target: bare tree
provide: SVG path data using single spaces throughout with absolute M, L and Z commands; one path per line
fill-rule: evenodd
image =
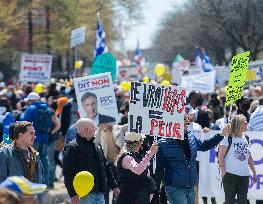
M 238 48 L 242 48 L 244 51 L 251 50 L 251 59 L 255 60 L 259 52 L 263 51 L 263 28 L 260 24 L 263 20 L 263 5 L 260 0 L 238 0 L 234 1 L 222 0 L 192 0 L 182 8 L 176 9 L 165 18 L 160 29 L 155 36 L 153 46 L 153 54 L 156 58 L 160 55 L 160 59 L 167 63 L 171 63 L 175 55 L 179 53 L 190 59 L 194 57 L 194 50 L 195 46 L 204 47 L 217 64 L 227 63 L 227 59 L 225 59 L 225 49 L 232 50 L 232 55 L 235 55 Z

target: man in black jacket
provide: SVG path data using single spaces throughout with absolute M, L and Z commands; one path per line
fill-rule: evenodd
M 113 175 L 110 163 L 105 159 L 102 148 L 94 142 L 94 134 L 96 130 L 94 122 L 91 119 L 83 118 L 78 120 L 76 124 L 77 131 L 75 139 L 65 146 L 64 151 L 63 168 L 64 178 L 64 182 L 68 192 L 71 199 L 72 204 L 78 204 L 79 202 L 87 204 L 93 204 L 91 203 L 101 204 L 105 204 L 104 193 L 108 184 L 112 187 L 114 196 L 118 196 L 119 191 L 116 180 Z M 73 181 L 76 174 L 81 171 L 89 171 L 94 177 L 94 186 L 91 192 L 85 197 L 79 198 L 76 193 L 73 186 Z

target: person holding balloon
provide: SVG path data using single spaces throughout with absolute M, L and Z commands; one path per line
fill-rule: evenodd
M 117 204 L 143 204 L 150 203 L 150 194 L 153 194 L 155 189 L 155 183 L 150 176 L 150 172 L 148 168 L 148 165 L 152 157 L 157 153 L 158 149 L 158 145 L 155 143 L 153 143 L 150 149 L 147 153 L 143 158 L 138 154 L 142 146 L 144 137 L 141 133 L 127 132 L 125 135 L 125 145 L 122 149 L 118 157 L 117 162 L 117 169 L 120 179 L 120 194 L 118 199 Z
M 96 127 L 94 123 L 91 119 L 86 118 L 82 118 L 77 121 L 76 126 L 77 131 L 76 138 L 67 144 L 64 149 L 63 167 L 64 181 L 66 187 L 69 195 L 71 199 L 72 204 L 105 204 L 104 195 L 108 184 L 112 188 L 114 197 L 117 198 L 119 193 L 118 184 L 114 176 L 110 163 L 105 159 L 103 151 L 99 144 L 95 143 L 94 138 Z M 89 180 L 94 178 L 94 184 Z M 87 170 L 90 174 L 85 173 Z

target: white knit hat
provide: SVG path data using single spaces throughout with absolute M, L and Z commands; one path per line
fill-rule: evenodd
M 130 132 L 126 132 L 125 135 L 125 141 L 132 142 L 140 141 L 141 140 L 145 138 L 145 135 L 144 135 L 140 133 Z

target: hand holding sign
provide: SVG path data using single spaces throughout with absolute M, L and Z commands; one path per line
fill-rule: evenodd
M 158 151 L 158 144 L 154 142 L 151 147 L 150 149 L 151 153 L 155 155 Z

